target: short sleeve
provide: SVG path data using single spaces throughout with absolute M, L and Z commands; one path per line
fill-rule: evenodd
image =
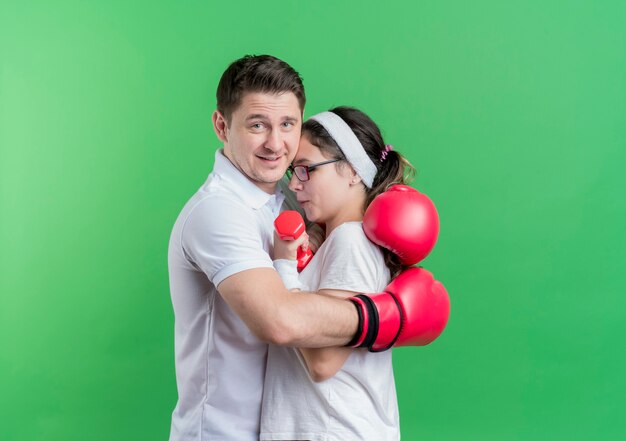
M 253 209 L 222 195 L 213 195 L 200 201 L 190 212 L 183 227 L 181 241 L 184 253 L 191 263 L 206 274 L 209 279 L 216 286 L 229 276 L 248 269 L 259 268 L 273 268 L 272 261 L 264 246 L 263 233 Z
M 376 245 L 369 241 L 362 230 L 361 223 L 351 222 L 342 225 L 332 232 L 325 244 L 327 249 L 322 266 L 319 289 L 335 289 L 367 293 L 376 292 L 386 285 L 388 279 L 382 280 L 383 276 L 387 273 L 382 254 Z

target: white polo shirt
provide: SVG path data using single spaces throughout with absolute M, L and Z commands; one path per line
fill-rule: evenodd
M 219 150 L 215 156 L 214 168 L 205 183 L 187 203 L 176 221 L 170 238 L 168 257 L 171 295 L 175 317 L 175 353 L 178 400 L 172 416 L 170 441 L 247 441 L 258 440 L 261 403 L 267 353 L 267 345 L 255 337 L 244 323 L 227 305 L 216 289 L 220 282 L 234 274 L 251 268 L 272 268 L 273 221 L 279 213 L 286 193 L 279 189 L 272 195 L 265 193 L 239 172 Z

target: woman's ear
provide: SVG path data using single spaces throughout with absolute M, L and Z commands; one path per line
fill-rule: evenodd
M 350 167 L 350 172 L 351 176 L 350 183 L 351 186 L 361 183 L 362 179 L 361 178 L 352 167 L 351 165 Z

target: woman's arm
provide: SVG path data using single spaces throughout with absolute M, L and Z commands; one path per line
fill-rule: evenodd
M 320 382 L 324 381 L 334 376 L 341 368 L 351 353 L 355 349 L 347 347 L 327 347 L 325 348 L 301 348 L 299 349 L 306 363 L 309 374 L 314 382 Z M 333 297 L 346 298 L 351 297 L 359 293 L 349 291 L 327 290 L 321 290 L 316 293 L 319 294 Z
M 339 346 L 340 347 L 304 348 L 299 349 L 305 361 L 309 374 L 313 381 L 318 382 L 324 381 L 334 376 L 343 366 L 353 349 Z M 295 265 L 296 253 L 298 246 L 308 247 L 308 238 L 302 237 L 295 240 L 281 240 L 279 236 L 275 233 L 274 242 L 274 256 L 275 260 L 274 265 L 280 274 L 288 289 L 296 288 L 301 290 Z M 322 289 L 315 293 L 328 297 L 343 299 L 355 296 L 359 292 L 331 289 Z M 350 247 L 355 244 L 348 238 L 343 238 L 348 242 L 347 247 L 338 246 L 345 249 L 344 252 L 353 255 Z M 334 259 L 329 259 L 327 264 L 333 266 Z M 372 270 L 366 272 L 372 275 Z

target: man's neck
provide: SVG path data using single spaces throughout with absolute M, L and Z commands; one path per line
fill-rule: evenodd
M 225 149 L 222 149 L 222 154 L 241 174 L 258 188 L 268 194 L 273 195 L 275 194 L 278 182 L 268 183 L 262 183 L 255 181 L 248 176 L 241 168 L 237 166 L 227 153 Z

